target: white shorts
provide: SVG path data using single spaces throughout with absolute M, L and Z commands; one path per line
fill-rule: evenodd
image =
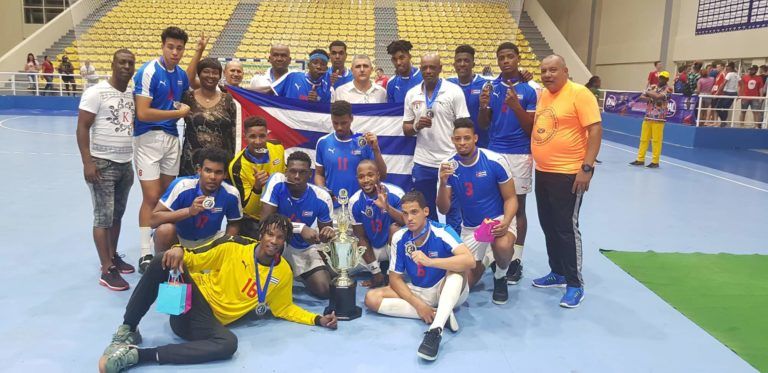
M 305 249 L 297 249 L 286 243 L 285 249 L 282 255 L 290 265 L 292 269 L 294 277 L 298 277 L 316 268 L 325 266 L 325 262 L 323 260 L 319 251 L 319 245 L 312 245 Z
M 473 227 L 473 228 L 462 226 L 461 233 L 461 238 L 463 242 L 469 249 L 476 261 L 481 261 L 491 247 L 491 243 L 481 242 L 476 241 L 474 237 L 474 233 L 477 227 Z M 516 218 L 513 219 L 508 228 L 508 231 L 512 233 L 517 238 L 517 231 Z M 497 220 L 503 220 L 503 215 L 494 219 Z
M 412 293 L 418 297 L 428 305 L 432 307 L 437 307 L 440 295 L 445 279 L 444 277 L 443 279 L 430 288 L 424 288 L 416 286 L 409 282 L 407 284 Z M 465 284 L 458 301 L 456 304 L 457 307 L 465 302 L 469 293 L 469 287 Z
M 134 138 L 134 158 L 139 180 L 155 180 L 159 179 L 161 174 L 172 176 L 177 176 L 179 172 L 180 162 L 180 142 L 178 137 L 169 134 L 161 130 L 154 130 L 143 134 Z
M 197 247 L 202 246 L 214 240 L 224 236 L 225 232 L 223 231 L 218 231 L 217 233 L 209 237 L 204 238 L 197 240 L 187 240 L 177 235 L 178 241 L 181 246 L 188 249 L 192 249 Z
M 381 262 L 388 261 L 390 260 L 390 247 L 389 245 L 379 248 L 372 248 L 377 261 L 381 264 Z M 367 272 L 368 270 L 364 262 L 359 263 L 354 269 L 350 270 L 350 273 L 354 273 Z M 382 272 L 384 269 L 382 266 Z
M 532 192 L 532 179 L 533 159 L 531 154 L 502 154 L 509 163 L 513 179 L 515 184 L 516 194 L 519 195 L 527 194 Z

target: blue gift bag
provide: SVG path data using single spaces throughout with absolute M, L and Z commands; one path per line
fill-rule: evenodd
M 175 271 L 171 271 L 167 282 L 160 284 L 156 303 L 156 308 L 158 312 L 165 313 L 171 315 L 180 315 L 185 313 L 191 308 L 191 285 L 181 282 L 181 274 Z

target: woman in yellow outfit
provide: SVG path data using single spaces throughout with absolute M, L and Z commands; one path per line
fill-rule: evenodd
M 640 96 L 640 99 L 647 101 L 647 108 L 645 117 L 642 123 L 642 128 L 638 152 L 637 159 L 629 164 L 635 166 L 641 166 L 645 165 L 645 158 L 649 141 L 651 142 L 652 150 L 652 162 L 647 165 L 648 168 L 658 168 L 661 154 L 664 127 L 666 120 L 669 96 L 673 93 L 673 89 L 668 84 L 670 74 L 666 71 L 659 72 L 659 84 L 649 86 L 647 90 Z

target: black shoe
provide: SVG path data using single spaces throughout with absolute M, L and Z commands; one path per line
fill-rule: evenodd
M 645 165 L 643 161 L 636 161 L 638 160 L 631 162 L 630 161 L 629 165 L 634 166 L 643 166 Z
M 506 278 L 509 285 L 515 285 L 519 282 L 522 277 L 522 271 L 523 267 L 521 263 L 520 259 L 516 259 L 511 262 L 509 268 L 508 266 L 507 274 Z
M 645 167 L 648 168 L 659 168 L 659 164 L 657 163 L 650 163 Z
M 118 270 L 121 274 L 129 274 L 135 272 L 135 268 L 131 265 L 122 260 L 122 256 L 124 256 L 118 253 L 114 253 L 116 254 L 113 257 L 113 264 Z
M 508 296 L 507 281 L 506 276 L 498 279 L 494 278 L 494 289 L 492 295 L 492 303 L 499 305 L 506 304 L 508 300 Z
M 106 287 L 111 290 L 117 291 L 121 291 L 129 289 L 129 284 L 122 278 L 118 270 L 114 265 L 108 269 L 107 273 L 102 273 L 99 282 L 101 285 Z
M 142 274 L 144 273 L 150 264 L 154 257 L 151 253 L 140 258 L 138 268 L 139 266 L 139 273 Z
M 423 341 L 419 347 L 417 355 L 423 359 L 427 360 L 432 361 L 436 360 L 439 348 L 439 345 L 442 337 L 441 336 L 442 329 L 438 327 L 438 328 L 431 329 L 424 333 L 425 335 Z

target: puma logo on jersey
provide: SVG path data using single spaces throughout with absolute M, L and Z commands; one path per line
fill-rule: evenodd
M 335 150 L 335 148 L 328 148 L 328 151 L 332 154 L 334 154 Z

